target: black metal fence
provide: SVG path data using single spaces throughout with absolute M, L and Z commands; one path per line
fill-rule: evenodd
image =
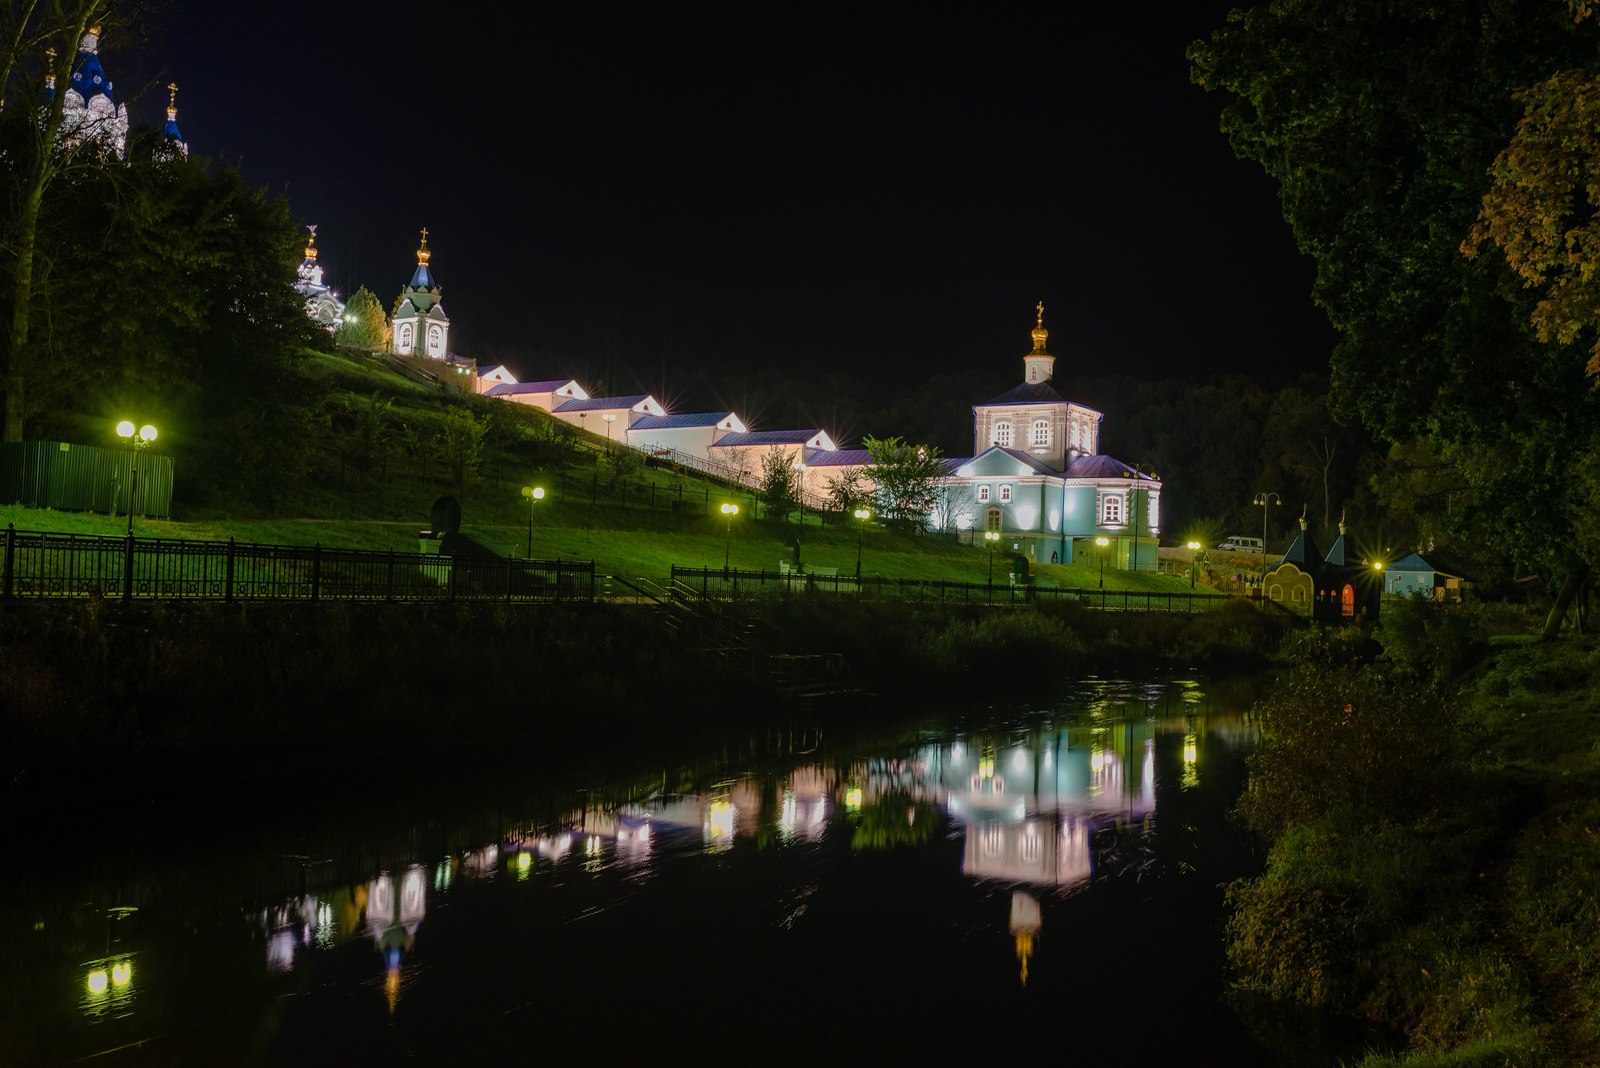
M 593 601 L 595 592 L 593 562 L 452 557 L 440 554 L 217 542 L 18 531 L 7 526 L 0 563 L 0 597 L 69 598 L 93 596 L 150 599 L 185 599 L 238 601 L 364 601 L 431 602 L 454 600 L 541 602 Z
M 673 586 L 690 588 L 710 599 L 752 599 L 786 593 L 816 593 L 845 596 L 865 601 L 875 600 L 922 604 L 1018 605 L 1066 601 L 1097 610 L 1110 610 L 1189 613 L 1217 608 L 1235 598 L 1225 594 L 1189 592 L 1158 592 L 1065 588 L 1036 583 L 977 583 L 942 580 L 895 579 L 867 576 L 860 579 L 828 569 L 800 572 L 779 572 L 672 567 Z

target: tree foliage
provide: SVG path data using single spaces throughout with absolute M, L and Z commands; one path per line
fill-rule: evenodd
M 862 441 L 871 459 L 875 510 L 880 519 L 887 524 L 920 530 L 924 529 L 937 501 L 938 489 L 946 474 L 936 447 L 909 443 L 897 436 L 884 439 L 867 436 Z
M 387 335 L 384 313 L 379 300 L 364 286 L 360 286 L 346 304 L 345 316 L 334 335 L 338 345 L 376 351 L 384 347 Z
M 799 507 L 801 502 L 801 488 L 799 475 L 789 458 L 782 450 L 774 447 L 761 456 L 758 489 L 759 498 L 769 518 L 785 519 Z
M 1378 0 L 1283 0 L 1229 16 L 1228 25 L 1189 50 L 1197 83 L 1230 94 L 1221 123 L 1239 156 L 1259 162 L 1280 185 L 1283 210 L 1299 245 L 1317 264 L 1313 296 L 1341 335 L 1331 363 L 1336 403 L 1389 443 L 1424 437 L 1471 479 L 1474 510 L 1497 549 L 1560 585 L 1588 567 L 1571 553 L 1577 508 L 1571 475 L 1594 456 L 1600 409 L 1586 387 L 1582 356 L 1567 345 L 1542 345 L 1528 327 L 1533 302 L 1506 263 L 1462 256 L 1490 184 L 1490 165 L 1510 142 L 1522 111 L 1516 93 L 1593 59 L 1600 34 L 1549 0 L 1469 0 L 1448 4 Z

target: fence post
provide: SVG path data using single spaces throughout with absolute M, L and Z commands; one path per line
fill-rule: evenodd
M 123 603 L 131 602 L 133 594 L 133 581 L 134 563 L 133 559 L 134 537 L 131 531 L 125 535 L 123 579 Z
M 559 557 L 556 561 L 554 602 L 558 605 L 561 601 L 562 562 Z
M 321 556 L 320 543 L 316 543 L 313 548 L 311 579 L 311 600 L 315 602 L 319 601 L 320 590 Z
M 16 532 L 14 523 L 8 523 L 5 537 L 3 567 L 0 567 L 0 595 L 10 599 L 13 593 L 15 538 Z
M 596 583 L 595 562 L 592 557 L 589 563 L 590 570 L 589 595 L 588 600 L 592 605 L 596 599 Z
M 390 549 L 388 554 L 386 580 L 385 601 L 392 601 L 394 597 L 395 555 L 394 550 Z
M 234 538 L 230 536 L 227 545 L 225 560 L 225 571 L 224 600 L 228 603 L 234 602 L 235 596 L 235 573 L 236 543 Z

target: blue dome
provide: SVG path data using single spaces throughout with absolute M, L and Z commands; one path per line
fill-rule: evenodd
M 437 285 L 427 264 L 418 264 L 410 282 L 410 288 L 414 289 L 429 290 L 433 289 Z
M 96 52 L 79 51 L 71 73 L 71 88 L 77 91 L 86 103 L 97 95 L 104 95 L 113 106 L 117 104 L 111 81 L 107 77 Z

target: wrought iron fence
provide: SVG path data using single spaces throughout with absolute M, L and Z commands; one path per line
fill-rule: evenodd
M 451 600 L 534 602 L 593 601 L 595 593 L 593 562 L 456 557 L 431 553 L 362 550 L 244 543 L 99 536 L 23 531 L 7 526 L 0 563 L 0 597 L 68 598 L 93 596 L 150 599 L 202 599 L 232 601 L 368 601 L 431 602 Z
M 671 576 L 675 587 L 692 589 L 704 598 L 740 600 L 782 594 L 816 593 L 845 596 L 865 601 L 876 600 L 923 604 L 1020 605 L 1034 603 L 1069 602 L 1097 610 L 1108 610 L 1191 613 L 1215 608 L 1235 598 L 1225 594 L 1189 592 L 1155 592 L 1054 587 L 1040 583 L 979 583 L 943 580 L 898 579 L 840 574 L 836 568 L 781 572 L 674 567 Z

